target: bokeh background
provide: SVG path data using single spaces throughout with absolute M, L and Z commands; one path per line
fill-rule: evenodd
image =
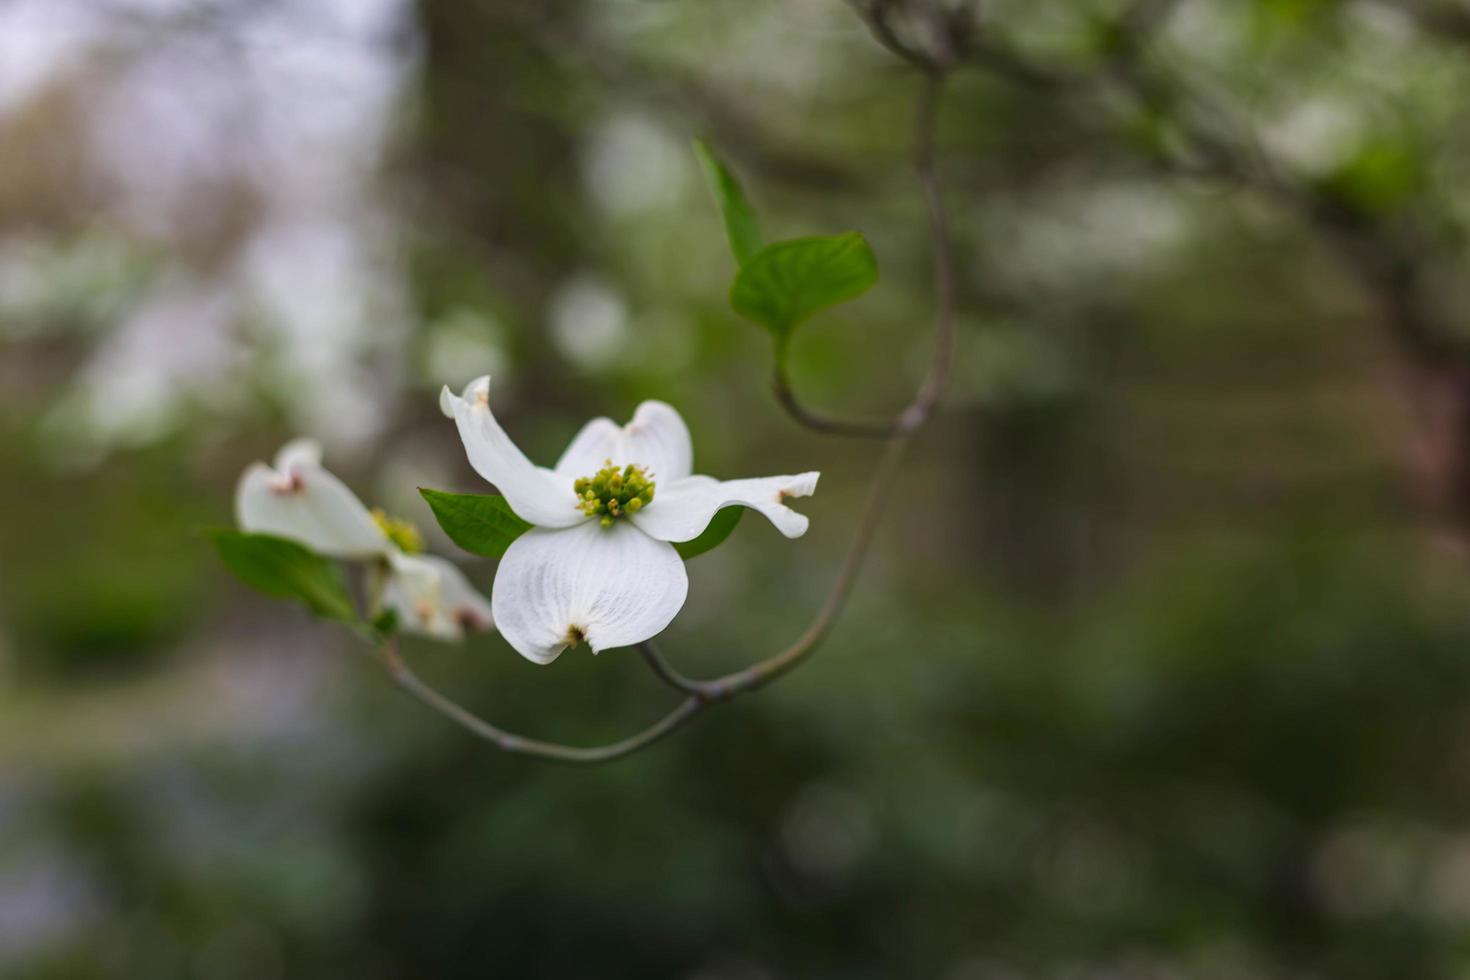
M 770 398 L 768 338 L 727 310 L 732 263 L 688 144 L 704 136 L 731 162 L 776 237 L 861 229 L 880 258 L 881 285 L 805 328 L 792 355 L 797 390 L 823 409 L 873 417 L 903 405 L 927 362 L 933 306 L 923 214 L 907 157 L 918 74 L 840 0 L 0 0 L 0 975 L 45 978 L 406 977 L 1007 980 L 1470 977 L 1470 289 L 1470 11 L 1457 0 L 1062 0 L 869 4 L 910 50 L 956 56 L 939 126 L 939 157 L 960 276 L 960 347 L 943 411 L 914 447 L 852 606 L 819 655 L 769 690 L 709 713 L 671 740 L 606 768 L 575 770 L 500 755 L 398 693 L 350 638 L 229 580 L 197 530 L 228 522 L 235 476 L 293 434 L 313 434 L 363 497 L 429 526 L 415 486 L 479 489 L 434 393 L 491 371 L 500 418 L 536 459 L 551 460 L 584 419 L 665 398 L 690 420 L 700 470 L 721 476 L 823 470 L 808 536 L 790 543 L 754 519 L 691 567 L 691 598 L 663 646 L 697 676 L 736 668 L 785 645 L 818 606 L 851 535 L 874 448 L 801 431 Z M 410 645 L 421 673 L 507 727 L 583 745 L 623 737 L 674 702 L 629 650 L 532 666 L 493 636 L 460 646 Z M 487 590 L 494 568 L 465 562 Z

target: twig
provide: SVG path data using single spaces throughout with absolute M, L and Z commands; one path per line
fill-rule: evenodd
M 845 420 L 822 415 L 801 405 L 791 388 L 785 367 L 777 365 L 773 386 L 777 398 L 791 416 L 805 426 L 825 434 L 888 439 L 912 433 L 926 422 L 936 407 L 949 372 L 954 342 L 954 311 L 955 305 L 953 267 L 947 222 L 940 197 L 934 154 L 934 137 L 937 111 L 944 84 L 944 74 L 931 72 L 924 75 L 916 105 L 913 160 L 914 169 L 927 212 L 933 260 L 936 303 L 935 346 L 929 368 L 911 404 L 890 419 L 878 421 Z
M 805 427 L 824 434 L 862 438 L 887 439 L 900 429 L 899 417 L 872 421 L 845 419 L 825 415 L 808 408 L 800 403 L 792 388 L 788 372 L 783 363 L 778 363 L 774 372 L 772 389 L 777 401 L 794 420 Z
M 504 752 L 571 764 L 596 764 L 610 761 L 635 752 L 657 741 L 680 727 L 700 711 L 706 702 L 691 696 L 653 725 L 634 735 L 620 741 L 597 747 L 576 747 L 526 737 L 502 729 L 486 721 L 423 682 L 407 665 L 398 652 L 395 641 L 390 639 L 375 649 L 375 655 L 395 683 L 422 702 Z
M 913 436 L 904 432 L 888 442 L 872 483 L 856 536 L 824 604 L 802 635 L 792 644 L 780 652 L 741 670 L 711 680 L 693 682 L 705 702 L 722 701 L 760 688 L 810 655 L 831 630 L 856 580 L 871 542 L 904 451 Z M 647 658 L 650 640 L 641 645 Z
M 937 74 L 942 71 L 940 64 L 930 55 L 901 39 L 890 18 L 892 11 L 892 0 L 850 0 L 850 5 L 863 20 L 876 41 L 891 53 L 926 73 Z
M 705 702 L 717 700 L 707 683 L 687 677 L 680 672 L 668 661 L 661 654 L 651 640 L 638 644 L 638 649 L 656 676 L 672 687 Z
M 939 53 L 929 54 L 901 40 L 889 19 L 893 9 L 890 0 L 851 0 L 850 5 L 859 13 L 878 43 L 923 72 L 923 85 L 916 108 L 914 163 L 932 227 L 938 231 L 934 245 L 936 274 L 944 277 L 943 289 L 950 288 L 948 241 L 942 212 L 938 207 L 933 155 L 935 114 L 944 77 L 956 58 L 958 45 L 952 36 L 963 29 L 964 12 L 956 12 L 955 19 L 939 24 Z M 773 376 L 773 391 L 779 404 L 796 423 L 826 435 L 876 439 L 887 439 L 918 428 L 932 411 L 932 403 L 919 410 L 919 403 L 936 401 L 935 378 L 941 387 L 949 365 L 944 363 L 937 375 L 932 365 L 913 403 L 889 419 L 865 420 L 839 418 L 808 408 L 796 397 L 784 359 L 778 356 Z M 946 318 L 940 316 L 940 331 L 948 329 Z M 950 338 L 936 338 L 942 347 Z M 941 309 L 953 305 L 941 299 Z M 940 262 L 940 249 L 945 253 Z

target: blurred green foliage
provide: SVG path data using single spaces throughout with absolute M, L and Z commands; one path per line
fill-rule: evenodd
M 1462 10 L 1436 1 L 1153 3 L 1146 47 L 1126 2 L 990 2 L 940 116 L 939 159 L 960 270 L 961 344 L 944 411 L 915 447 L 852 608 L 812 663 L 638 756 L 585 772 L 501 756 L 398 694 L 350 639 L 233 585 L 196 529 L 226 524 L 237 473 L 303 429 L 328 441 L 330 465 L 364 495 L 435 530 L 417 485 L 484 493 L 434 402 L 439 385 L 494 372 L 505 426 L 536 461 L 550 462 L 583 419 L 660 397 L 685 412 L 707 473 L 824 471 L 808 536 L 793 544 L 752 520 L 690 568 L 690 600 L 663 647 L 691 675 L 738 668 L 797 636 L 825 593 L 859 510 L 873 447 L 798 430 L 770 399 L 766 340 L 727 309 L 732 260 L 688 141 L 701 134 L 731 159 L 771 240 L 858 228 L 885 269 L 879 287 L 810 321 L 790 347 L 792 384 L 811 405 L 868 418 L 904 404 L 928 354 L 931 268 L 907 142 L 917 78 L 842 3 L 420 2 L 360 36 L 352 18 L 289 4 L 174 17 L 120 3 L 96 38 L 0 23 L 0 38 L 65 37 L 80 60 L 0 108 L 0 973 L 26 977 L 937 978 L 1452 978 L 1470 969 L 1470 615 L 1463 512 L 1440 493 L 1459 457 L 1434 426 L 1457 405 L 1470 171 Z M 666 710 L 673 698 L 627 650 L 529 665 L 492 637 L 405 651 L 426 677 L 507 728 L 584 745 L 621 737 Z M 315 101 L 311 70 L 397 65 L 382 114 L 346 126 L 333 113 L 377 98 L 354 74 Z M 307 118 L 298 140 L 350 130 L 358 140 L 251 158 L 286 106 Z M 137 340 L 135 315 L 162 295 L 184 310 Z M 133 118 L 127 94 L 183 110 Z M 271 56 L 298 52 L 280 83 Z M 259 104 L 272 78 L 290 98 Z M 283 327 L 303 301 L 305 331 Z

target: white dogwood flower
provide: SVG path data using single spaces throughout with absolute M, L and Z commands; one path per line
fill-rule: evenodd
M 298 438 L 279 450 L 273 467 L 259 461 L 248 467 L 238 483 L 235 500 L 237 522 L 243 530 L 291 539 L 325 556 L 353 560 L 383 560 L 388 568 L 381 595 L 382 604 L 395 612 L 401 629 L 444 640 L 459 641 L 466 631 L 488 630 L 494 624 L 489 602 L 473 588 L 458 567 L 442 558 L 420 553 L 423 545 L 415 529 L 378 511 L 369 511 L 343 482 L 321 466 L 321 447 L 313 441 Z
M 658 401 L 643 402 L 625 427 L 601 417 L 585 424 L 553 468 L 536 467 L 511 441 L 489 410 L 489 376 L 473 380 L 459 397 L 445 387 L 440 406 L 456 423 L 473 469 L 498 489 L 513 512 L 536 527 L 514 540 L 501 560 L 492 590 L 492 611 L 499 631 L 514 648 L 535 663 L 550 663 L 565 649 L 586 641 L 593 651 L 635 644 L 662 632 L 685 603 L 688 585 L 684 564 L 672 544 L 697 538 L 721 508 L 739 505 L 761 512 L 789 539 L 805 534 L 809 519 L 786 506 L 787 499 L 812 495 L 819 473 L 725 481 L 692 474 L 692 445 L 687 427 L 673 407 Z

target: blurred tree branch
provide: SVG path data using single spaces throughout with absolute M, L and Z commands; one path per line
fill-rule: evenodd
M 1173 13 L 1177 0 L 1135 0 L 1106 30 L 1105 56 L 1093 72 L 1049 64 L 1023 53 L 990 30 L 976 29 L 956 59 L 1053 100 L 1094 100 L 1107 86 L 1128 96 L 1178 143 L 1178 153 L 1161 145 L 1146 158 L 1162 172 L 1246 190 L 1292 214 L 1331 247 L 1370 290 L 1382 324 L 1404 356 L 1410 375 L 1404 393 L 1421 425 L 1425 445 L 1416 462 L 1425 483 L 1425 496 L 1446 512 L 1462 545 L 1470 538 L 1470 348 L 1423 293 L 1421 271 L 1432 249 L 1431 235 L 1417 229 L 1403 210 L 1374 210 L 1352 200 L 1328 182 L 1304 180 L 1266 152 L 1253 135 L 1249 122 L 1212 100 L 1180 72 L 1168 70 L 1152 52 L 1152 42 Z M 1385 0 L 1388 7 L 1407 13 L 1420 28 L 1454 44 L 1470 42 L 1470 11 L 1425 0 Z M 864 6 L 865 17 L 883 44 L 925 64 L 932 59 L 903 39 L 891 22 L 892 0 L 872 0 Z

